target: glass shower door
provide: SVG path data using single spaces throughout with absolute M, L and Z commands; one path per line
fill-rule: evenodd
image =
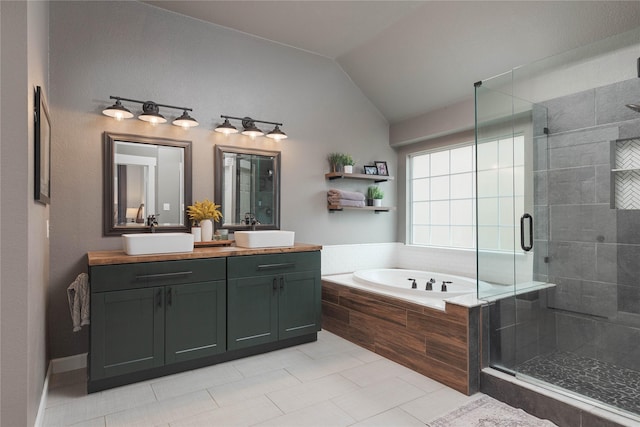
M 544 200 L 536 201 L 539 187 L 547 185 L 533 173 L 540 162 L 537 158 L 546 156 L 546 137 L 544 133 L 546 115 L 543 108 L 511 96 L 511 72 L 476 85 L 477 251 L 478 298 L 489 302 L 491 322 L 490 349 L 490 365 L 513 373 L 516 366 L 529 356 L 530 349 L 537 346 L 538 334 L 531 331 L 526 320 L 526 310 L 518 311 L 519 307 L 536 307 L 540 302 L 528 292 L 537 288 L 546 277 L 545 267 L 547 231 L 544 206 L 536 205 Z

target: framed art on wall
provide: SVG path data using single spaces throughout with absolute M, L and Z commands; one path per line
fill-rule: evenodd
M 35 142 L 34 159 L 34 191 L 35 200 L 46 205 L 50 202 L 50 179 L 51 171 L 50 167 L 51 155 L 51 126 L 49 113 L 41 86 L 36 86 L 34 96 L 34 138 Z

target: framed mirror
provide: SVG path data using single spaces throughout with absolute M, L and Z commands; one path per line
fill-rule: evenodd
M 188 232 L 190 228 L 185 208 L 191 204 L 192 185 L 191 156 L 191 142 L 171 139 L 109 133 L 104 133 L 103 174 L 103 204 L 103 235 L 108 236 L 144 232 L 149 229 L 147 218 L 154 215 L 159 226 L 155 227 L 157 232 Z
M 215 148 L 214 161 L 215 165 L 214 202 L 220 206 L 223 217 L 221 224 L 216 224 L 216 228 L 225 228 L 231 231 L 248 229 L 252 226 L 245 224 L 245 216 L 249 213 L 253 215 L 257 221 L 256 229 L 280 229 L 280 152 L 218 145 Z

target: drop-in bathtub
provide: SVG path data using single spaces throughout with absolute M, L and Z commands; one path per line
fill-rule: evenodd
M 477 359 L 479 348 L 479 322 L 481 302 L 476 299 L 476 280 L 459 276 L 425 271 L 394 269 L 374 269 L 322 277 L 322 328 L 445 384 L 465 394 L 472 394 L 478 390 L 479 365 Z M 431 291 L 424 290 L 429 279 L 435 279 Z M 443 281 L 448 282 L 446 292 L 441 291 Z M 417 289 L 411 289 L 415 278 Z
M 357 271 L 353 273 L 353 280 L 358 283 L 371 286 L 375 289 L 383 290 L 392 293 L 396 292 L 400 295 L 408 297 L 416 297 L 421 298 L 426 297 L 438 299 L 445 299 L 468 294 L 476 293 L 476 280 L 465 277 L 425 271 L 401 269 L 370 269 Z M 427 282 L 431 282 L 431 290 L 427 290 Z M 446 286 L 446 291 L 441 290 L 444 283 Z M 412 286 L 415 280 L 416 286 L 415 290 Z

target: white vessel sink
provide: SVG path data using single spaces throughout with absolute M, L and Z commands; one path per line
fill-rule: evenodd
M 189 233 L 146 233 L 144 234 L 123 234 L 122 237 L 124 252 L 128 255 L 141 255 L 186 252 L 193 252 L 194 244 L 194 236 Z
M 234 234 L 236 247 L 253 248 L 280 247 L 289 247 L 294 245 L 294 236 L 295 232 L 291 231 L 275 230 L 261 230 L 257 231 L 237 231 Z

